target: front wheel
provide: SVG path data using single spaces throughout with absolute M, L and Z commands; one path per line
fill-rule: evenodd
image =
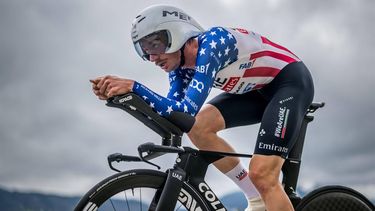
M 368 199 L 358 192 L 354 190 L 347 187 L 339 186 L 325 186 L 313 191 L 305 196 L 298 205 L 296 209 L 298 211 L 373 211 L 375 210 L 374 206 Z
M 100 211 L 109 210 L 116 210 L 139 211 L 137 210 L 151 211 L 155 209 L 158 197 L 162 189 L 167 176 L 166 173 L 152 170 L 142 170 L 138 169 L 119 173 L 105 179 L 99 183 L 83 196 L 76 207 L 74 211 L 87 211 L 96 210 Z M 178 199 L 177 204 L 174 210 L 181 210 L 204 211 L 209 209 L 196 190 L 192 188 L 189 184 L 183 183 Z

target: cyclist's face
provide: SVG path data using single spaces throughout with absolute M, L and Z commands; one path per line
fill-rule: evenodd
M 177 51 L 177 52 L 166 54 L 150 54 L 150 61 L 153 62 L 162 69 L 166 72 L 170 72 L 178 68 L 178 67 L 180 63 L 180 51 Z

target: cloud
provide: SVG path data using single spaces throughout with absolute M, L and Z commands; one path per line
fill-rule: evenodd
M 0 167 L 0 185 L 13 188 L 72 194 L 82 193 L 96 182 L 111 173 L 106 165 L 106 156 L 113 152 L 121 152 L 134 155 L 138 144 L 149 141 L 159 142 L 159 137 L 122 111 L 108 108 L 91 94 L 89 79 L 100 75 L 111 74 L 137 79 L 159 93 L 167 93 L 167 76 L 151 64 L 140 60 L 134 51 L 129 35 L 131 21 L 140 10 L 149 5 L 149 1 L 121 2 L 94 1 L 88 4 L 82 1 L 36 1 L 0 1 L 0 24 L 2 31 L 0 38 Z M 300 179 L 301 184 L 323 184 L 340 183 L 355 187 L 375 199 L 375 193 L 366 188 L 374 185 L 375 150 L 372 137 L 375 100 L 372 93 L 374 89 L 372 65 L 375 30 L 372 26 L 375 14 L 375 2 L 354 0 L 322 2 L 286 1 L 281 4 L 276 1 L 255 1 L 250 4 L 246 1 L 238 1 L 229 8 L 227 0 L 218 4 L 212 1 L 197 2 L 167 1 L 186 10 L 206 27 L 217 25 L 247 28 L 258 32 L 291 49 L 305 61 L 314 76 L 316 92 L 315 99 L 327 102 L 327 106 L 317 111 L 315 121 L 310 124 L 306 140 Z M 258 126 L 254 125 L 226 131 L 219 133 L 242 153 L 253 152 Z M 218 176 L 218 171 L 210 167 L 208 178 L 213 189 L 221 193 L 236 188 L 230 183 L 222 183 L 227 179 L 222 175 Z M 157 160 L 165 168 L 175 157 L 168 156 Z M 139 164 L 128 164 L 120 167 L 137 167 Z

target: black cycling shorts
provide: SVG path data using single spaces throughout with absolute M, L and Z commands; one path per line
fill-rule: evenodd
M 261 123 L 254 152 L 254 154 L 269 155 L 277 155 L 286 158 L 296 140 L 308 107 L 312 103 L 314 92 L 313 80 L 309 71 L 303 62 L 296 62 L 287 65 L 281 71 L 271 82 L 261 89 L 242 94 L 221 93 L 210 101 L 208 103 L 216 107 L 221 113 L 225 121 L 226 128 Z

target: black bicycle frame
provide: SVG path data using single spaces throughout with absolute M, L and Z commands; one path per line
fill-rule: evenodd
M 301 163 L 301 159 L 305 138 L 308 123 L 313 122 L 313 116 L 305 115 L 303 122 L 301 126 L 300 132 L 295 144 L 291 150 L 287 158 L 284 163 L 282 168 L 283 178 L 282 182 L 284 186 L 284 190 L 292 202 L 293 206 L 296 206 L 300 202 L 301 198 L 297 195 L 296 190 Z
M 184 147 L 184 152 L 178 155 L 174 168 L 167 170 L 168 174 L 164 187 L 161 193 L 157 193 L 158 197 L 154 199 L 158 199 L 156 211 L 171 210 L 175 207 L 183 182 L 187 182 L 195 188 L 210 207 L 211 210 L 218 210 L 222 211 L 226 210 L 225 208 L 219 199 L 204 180 L 208 166 L 212 163 L 226 156 L 251 157 L 251 155 L 246 155 L 234 153 L 226 153 L 207 151 L 199 151 L 188 147 Z M 293 205 L 297 205 L 301 198 L 295 193 L 296 189 L 301 162 L 301 158 L 307 126 L 313 119 L 313 117 L 306 115 L 300 130 L 300 134 L 296 143 L 292 149 L 282 168 L 283 176 L 283 182 L 284 188 Z M 149 149 L 149 152 L 167 152 L 159 147 L 159 150 L 155 150 Z
M 199 151 L 188 147 L 184 147 L 184 152 L 179 153 L 173 168 L 167 170 L 168 175 L 162 191 L 155 194 L 152 204 L 156 204 L 155 211 L 173 210 L 176 204 L 178 197 L 184 198 L 185 197 L 191 198 L 188 194 L 181 191 L 181 188 L 184 182 L 189 183 L 194 189 L 198 191 L 202 198 L 210 208 L 210 210 L 225 211 L 226 209 L 219 199 L 204 180 L 208 167 L 211 163 L 226 156 L 216 152 L 204 151 Z M 197 204 L 193 202 L 184 204 L 191 210 L 195 210 L 193 206 L 197 206 Z M 157 152 L 164 151 L 160 147 Z M 148 152 L 154 152 L 152 149 Z
M 173 168 L 167 170 L 168 176 L 161 192 L 157 192 L 154 198 L 154 203 L 157 204 L 155 211 L 173 210 L 176 204 L 178 197 L 180 197 L 181 191 L 182 183 L 186 182 L 193 186 L 210 207 L 211 210 L 218 210 L 222 211 L 226 210 L 225 208 L 219 199 L 204 180 L 208 166 L 212 163 L 226 156 L 251 157 L 251 155 L 240 154 L 197 150 L 187 147 L 182 149 L 178 148 L 174 150 L 169 147 L 156 145 L 149 143 L 139 148 L 141 150 L 140 154 L 145 151 L 149 153 L 179 153 Z M 300 199 L 295 191 L 296 189 L 301 162 L 301 158 L 307 126 L 307 124 L 313 120 L 313 117 L 306 115 L 300 130 L 300 134 L 296 143 L 292 149 L 282 168 L 284 189 L 294 205 L 299 203 Z M 186 206 L 193 206 L 191 204 Z
M 252 155 L 211 151 L 196 150 L 189 147 L 180 148 L 183 132 L 188 132 L 194 123 L 194 119 L 190 115 L 178 113 L 173 113 L 168 120 L 158 115 L 137 95 L 131 93 L 122 96 L 118 96 L 108 100 L 107 106 L 120 108 L 126 111 L 157 133 L 162 137 L 162 145 L 156 145 L 152 143 L 143 144 L 138 147 L 139 157 L 125 156 L 117 153 L 109 156 L 108 160 L 111 168 L 117 171 L 110 162 L 117 161 L 143 161 L 159 168 L 156 164 L 151 163 L 149 160 L 167 153 L 177 153 L 178 155 L 176 162 L 173 168 L 167 170 L 168 175 L 163 188 L 155 193 L 152 205 L 156 211 L 162 211 L 173 210 L 179 197 L 184 197 L 181 192 L 184 181 L 194 187 L 211 210 L 222 211 L 226 210 L 218 198 L 204 180 L 209 165 L 214 162 L 226 156 L 247 157 L 251 157 Z M 307 114 L 312 113 L 317 109 L 324 106 L 324 103 L 317 103 L 311 105 L 307 113 L 301 126 L 300 133 L 296 142 L 282 168 L 284 189 L 291 200 L 294 206 L 300 201 L 300 197 L 297 196 L 296 189 L 301 162 L 302 152 L 308 123 L 313 121 L 313 117 Z

